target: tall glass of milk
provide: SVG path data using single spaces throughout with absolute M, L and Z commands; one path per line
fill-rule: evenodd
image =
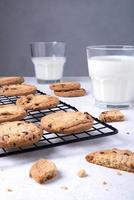
M 40 83 L 49 83 L 56 82 L 60 81 L 63 75 L 64 65 L 66 60 L 65 55 L 65 43 L 61 42 L 35 42 L 31 44 L 31 51 L 32 61 L 34 65 L 35 73 L 37 80 Z
M 111 45 L 106 46 L 91 46 L 87 47 L 87 53 L 88 65 L 89 75 L 91 78 L 93 93 L 95 100 L 96 105 L 100 107 L 119 108 L 125 108 L 129 107 L 133 104 L 134 100 L 134 47 L 125 45 L 124 46 L 116 45 Z

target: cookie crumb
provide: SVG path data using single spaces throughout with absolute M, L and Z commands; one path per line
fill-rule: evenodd
M 78 176 L 78 177 L 82 178 L 87 176 L 87 174 L 85 170 L 84 169 L 80 169 L 82 170 L 79 170 L 77 174 Z
M 128 135 L 131 133 L 127 132 L 125 133 Z
M 64 185 L 60 187 L 60 188 L 64 190 L 68 190 L 68 187 Z
M 119 171 L 117 171 L 117 175 L 121 175 L 120 176 L 123 174 Z
M 125 117 L 123 113 L 119 110 L 111 110 L 109 111 L 105 111 L 101 112 L 101 114 L 99 116 L 100 121 L 105 122 L 115 122 L 124 121 L 125 119 Z
M 105 181 L 104 180 L 102 184 L 104 185 L 107 185 L 107 182 Z
M 12 192 L 13 190 L 11 188 L 7 188 L 7 192 Z
M 109 189 L 107 188 L 104 190 L 109 191 Z

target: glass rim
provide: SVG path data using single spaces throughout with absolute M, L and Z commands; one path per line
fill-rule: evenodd
M 92 46 L 87 46 L 86 49 L 89 50 L 134 50 L 134 46 L 130 45 L 92 45 L 94 46 L 90 45 Z
M 61 41 L 62 42 L 56 41 L 50 41 L 46 42 L 40 41 L 41 42 L 36 41 L 38 42 L 31 42 L 30 45 L 33 45 L 36 44 L 34 45 L 39 44 L 62 44 L 66 45 L 66 43 Z

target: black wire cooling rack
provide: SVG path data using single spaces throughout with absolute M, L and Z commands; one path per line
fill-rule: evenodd
M 113 135 L 118 133 L 118 130 L 111 126 L 111 125 L 104 123 L 97 119 L 98 118 L 93 117 L 94 121 L 93 127 L 90 130 L 75 134 L 69 135 L 58 134 L 54 133 L 44 132 L 44 133 L 40 141 L 37 142 L 37 143 L 30 146 L 9 148 L 8 149 L 4 148 L 0 148 L 0 157 L 3 157 L 15 154 L 33 151 L 39 150 L 41 149 L 53 147 L 66 144 L 71 143 L 88 140 L 107 136 Z M 24 121 L 28 121 L 39 124 L 41 118 L 46 115 L 54 112 L 63 111 L 67 112 L 68 111 L 78 111 L 76 108 L 64 102 L 60 101 L 60 104 L 50 109 L 48 109 L 37 111 L 29 111 L 27 116 Z M 3 96 L 0 96 L 0 105 L 4 105 L 11 104 L 15 103 L 18 97 L 14 96 L 7 97 Z M 42 92 L 37 90 L 37 94 L 46 94 Z

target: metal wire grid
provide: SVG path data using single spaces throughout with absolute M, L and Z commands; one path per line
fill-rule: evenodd
M 94 122 L 93 126 L 90 130 L 75 134 L 69 135 L 60 134 L 45 132 L 44 133 L 40 141 L 30 146 L 22 147 L 8 148 L 10 149 L 1 148 L 0 151 L 0 157 L 2 157 L 15 154 L 27 152 L 34 151 L 41 149 L 53 147 L 70 143 L 72 143 L 87 140 L 103 137 L 113 135 L 118 133 L 118 130 L 111 126 L 98 120 L 97 118 L 93 117 L 94 118 Z M 67 112 L 68 111 L 78 111 L 76 108 L 64 102 L 60 101 L 60 104 L 55 107 L 48 109 L 37 111 L 29 111 L 27 116 L 24 121 L 28 121 L 39 124 L 41 118 L 46 115 L 54 112 L 63 111 Z M 15 103 L 17 98 L 19 98 L 15 96 L 11 97 L 0 96 L 0 104 L 11 104 Z M 37 94 L 45 94 L 45 93 L 38 91 L 37 90 Z

